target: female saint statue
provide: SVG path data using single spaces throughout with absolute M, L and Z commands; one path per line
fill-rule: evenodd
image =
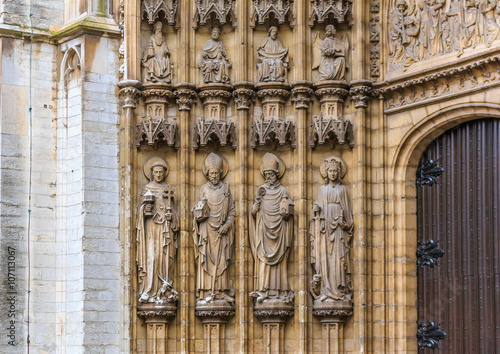
M 325 180 L 325 184 L 320 187 L 317 200 L 313 204 L 313 216 L 311 222 L 311 261 L 316 272 L 315 280 L 320 279 L 320 286 L 314 295 L 316 300 L 323 301 L 327 300 L 342 301 L 350 301 L 352 297 L 352 290 L 349 253 L 350 249 L 350 242 L 353 230 L 353 217 L 346 188 L 341 182 L 346 170 L 346 164 L 338 157 L 330 156 L 322 161 L 320 168 L 321 175 Z

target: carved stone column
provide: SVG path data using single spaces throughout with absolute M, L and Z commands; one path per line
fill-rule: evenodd
M 296 135 L 294 123 L 285 119 L 285 105 L 290 94 L 291 85 L 289 84 L 274 82 L 256 84 L 257 94 L 262 105 L 262 116 L 253 123 L 251 129 L 251 136 L 250 140 L 252 149 L 259 145 L 264 145 L 271 143 L 282 145 L 290 143 L 292 147 L 296 146 Z
M 206 353 L 225 353 L 225 326 L 228 320 L 235 315 L 234 308 L 230 307 L 226 309 L 222 308 L 219 309 L 207 310 L 196 310 L 196 316 L 201 320 L 204 325 L 204 336 Z
M 315 301 L 313 309 L 313 315 L 317 317 L 322 324 L 323 338 L 323 347 L 325 353 L 344 353 L 343 345 L 344 341 L 343 333 L 343 329 L 346 318 L 353 314 L 353 303 L 340 301 L 333 304 L 326 302 L 322 304 L 317 301 Z
M 349 93 L 351 99 L 354 103 L 354 108 L 367 108 L 367 103 L 371 96 L 372 92 L 372 82 L 369 80 L 354 80 L 350 82 L 351 86 Z
M 194 129 L 194 148 L 196 149 L 200 146 L 204 146 L 211 141 L 217 141 L 221 146 L 225 146 L 230 143 L 234 149 L 237 147 L 236 142 L 236 137 L 235 124 L 231 121 L 227 121 L 227 110 L 228 102 L 232 96 L 231 91 L 233 86 L 219 83 L 204 84 L 199 86 L 200 91 L 199 96 L 203 102 L 204 110 L 204 117 L 198 119 Z
M 286 305 L 281 302 L 277 302 L 273 307 L 272 303 L 266 302 L 264 303 L 256 303 L 254 309 L 255 316 L 259 318 L 263 325 L 263 349 L 266 348 L 264 352 L 269 354 L 280 353 L 285 353 L 284 341 L 285 337 L 284 329 L 289 318 L 293 317 L 294 311 L 293 305 Z
M 159 305 L 151 303 L 141 305 L 138 309 L 137 314 L 145 319 L 145 323 L 147 328 L 147 354 L 162 354 L 167 353 L 167 326 L 170 320 L 176 317 L 177 306 L 173 304 L 163 304 Z
M 146 116 L 142 117 L 142 122 L 136 125 L 135 144 L 138 148 L 143 142 L 151 146 L 156 146 L 159 144 L 163 144 L 177 148 L 179 143 L 178 134 L 178 127 L 175 117 L 173 121 L 168 121 L 166 113 L 168 105 L 168 100 L 174 96 L 172 85 L 156 83 L 144 84 L 142 94 L 145 100 L 146 110 Z

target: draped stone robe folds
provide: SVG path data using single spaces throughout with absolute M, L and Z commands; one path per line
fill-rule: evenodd
M 284 82 L 288 60 L 288 49 L 283 47 L 279 39 L 273 39 L 268 37 L 262 46 L 258 48 L 258 58 L 261 62 L 257 64 L 258 70 L 259 82 Z
M 208 181 L 206 184 L 201 187 L 201 199 L 205 198 L 210 211 L 209 216 L 206 220 L 199 222 L 194 219 L 194 230 L 195 254 L 197 269 L 196 289 L 199 294 L 200 298 L 205 297 L 212 288 L 213 277 L 217 276 L 214 291 L 225 292 L 229 291 L 229 278 L 228 269 L 234 237 L 235 228 L 234 224 L 235 216 L 235 204 L 229 189 L 228 184 L 222 183 L 215 187 Z M 219 230 L 226 222 L 230 222 L 230 226 L 227 233 L 219 237 Z
M 222 42 L 209 39 L 206 43 L 204 48 L 203 48 L 200 66 L 202 72 L 204 83 L 210 83 L 212 82 L 229 83 L 229 69 L 231 65 L 229 62 L 225 48 Z
M 170 202 L 172 217 L 171 221 L 167 222 L 165 214 L 167 213 L 168 200 L 162 196 L 165 189 L 170 187 L 166 184 L 157 184 L 151 181 L 143 189 L 141 193 L 142 202 L 139 208 L 138 214 L 137 231 L 137 260 L 139 283 L 139 295 L 147 294 L 150 302 L 161 295 L 159 292 L 162 286 L 164 280 L 172 283 L 172 264 L 173 266 L 177 247 L 177 235 L 179 228 L 179 219 L 177 213 L 176 207 L 172 199 Z M 145 207 L 146 206 L 143 202 L 143 196 L 149 190 L 155 197 L 151 216 L 144 215 Z
M 264 185 L 260 188 L 265 188 L 265 195 L 260 196 L 260 208 L 251 224 L 252 230 L 250 239 L 255 261 L 255 271 L 254 275 L 255 279 L 254 288 L 256 291 L 263 292 L 267 290 L 282 291 L 288 291 L 289 287 L 287 273 L 287 263 L 288 253 L 292 243 L 293 223 L 292 215 L 288 221 L 284 220 L 280 212 L 280 203 L 284 198 L 288 199 L 286 189 L 282 186 L 277 186 L 273 188 Z M 278 293 L 278 296 L 283 295 Z
M 338 300 L 350 300 L 351 296 L 352 286 L 350 276 L 349 243 L 352 236 L 353 222 L 353 217 L 345 185 L 339 184 L 334 185 L 328 184 L 320 187 L 317 199 L 314 204 L 320 207 L 321 226 L 317 227 L 316 223 L 318 219 L 311 219 L 311 226 L 312 244 L 311 257 L 316 273 L 321 275 L 322 279 L 320 297 Z M 342 228 L 341 223 L 345 224 L 345 229 Z
M 148 82 L 171 82 L 171 76 L 170 52 L 163 37 L 161 43 L 153 34 L 148 42 L 148 46 L 145 51 L 142 60 L 143 65 L 146 70 L 144 79 Z
M 322 53 L 321 60 L 319 68 L 319 80 L 340 80 L 344 78 L 345 74 L 345 61 L 344 52 L 343 48 L 339 48 L 339 44 L 337 40 L 332 38 L 326 37 L 323 42 L 321 51 Z

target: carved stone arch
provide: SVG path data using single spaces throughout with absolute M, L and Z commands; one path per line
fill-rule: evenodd
M 406 318 L 411 320 L 388 323 L 388 336 L 392 338 L 403 338 L 407 340 L 397 341 L 393 343 L 398 350 L 407 351 L 417 351 L 417 345 L 417 309 L 416 302 L 411 300 L 415 297 L 417 286 L 417 278 L 416 251 L 417 247 L 416 188 L 416 173 L 419 161 L 424 151 L 431 142 L 448 130 L 468 121 L 487 118 L 500 118 L 500 105 L 492 103 L 463 103 L 439 110 L 429 115 L 405 134 L 390 164 L 387 178 L 388 182 L 388 196 L 390 201 L 386 211 L 388 218 L 387 223 L 394 226 L 388 230 L 386 242 L 387 246 L 386 260 L 390 265 L 386 285 L 386 290 L 388 294 L 388 303 L 397 304 L 388 309 L 388 318 Z
M 61 62 L 61 78 L 66 81 L 68 77 L 72 73 L 76 70 L 81 70 L 81 62 L 82 64 L 81 58 L 82 54 L 81 53 L 81 44 L 77 44 L 66 49 L 64 52 L 63 58 Z

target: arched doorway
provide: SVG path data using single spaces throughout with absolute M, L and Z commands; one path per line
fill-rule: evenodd
M 433 346 L 433 338 L 438 343 L 442 352 L 457 353 L 500 353 L 500 162 L 500 119 L 482 119 L 467 122 L 447 131 L 431 143 L 423 153 L 417 174 L 417 232 L 419 244 L 418 259 L 418 298 L 419 344 Z M 440 258 L 440 249 L 445 252 Z M 431 240 L 439 242 L 437 247 Z M 444 170 L 439 178 L 440 168 Z M 447 332 L 445 337 L 440 331 Z M 436 259 L 440 264 L 434 265 Z

